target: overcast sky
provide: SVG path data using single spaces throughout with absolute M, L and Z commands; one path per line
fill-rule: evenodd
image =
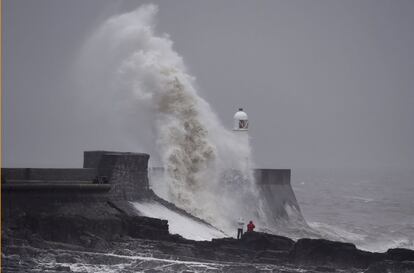
M 159 6 L 157 32 L 170 34 L 175 50 L 181 54 L 192 75 L 196 77 L 201 96 L 207 100 L 226 126 L 231 127 L 233 114 L 239 106 L 243 106 L 250 117 L 250 132 L 255 161 L 259 167 L 285 168 L 318 167 L 358 167 L 381 168 L 385 167 L 414 168 L 414 0 L 362 0 L 244 1 L 236 0 L 192 1 L 177 0 L 172 1 L 151 1 Z M 112 15 L 132 10 L 148 1 L 72 0 L 3 0 L 3 33 L 2 146 L 3 167 L 79 167 L 82 163 L 82 151 L 88 149 L 123 149 L 117 134 L 105 133 L 105 123 L 99 124 L 103 129 L 99 132 L 92 126 L 85 126 L 88 113 L 74 113 L 78 102 L 70 71 L 84 41 L 101 22 Z M 90 146 L 91 140 L 105 138 L 105 142 L 95 141 L 103 147 Z

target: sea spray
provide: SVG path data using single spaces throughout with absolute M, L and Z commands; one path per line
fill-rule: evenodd
M 232 232 L 236 219 L 240 216 L 260 222 L 265 226 L 265 217 L 261 213 L 261 204 L 252 174 L 250 147 L 223 126 L 207 102 L 196 93 L 195 80 L 188 72 L 181 57 L 173 49 L 173 43 L 167 34 L 156 35 L 154 29 L 154 18 L 157 12 L 157 7 L 153 5 L 144 5 L 134 11 L 109 18 L 97 29 L 85 43 L 78 61 L 78 73 L 80 81 L 83 85 L 83 92 L 92 99 L 97 108 L 96 114 L 103 113 L 109 120 L 128 128 L 130 132 L 135 132 L 134 141 L 144 143 L 146 150 L 153 154 L 155 150 L 161 159 L 165 172 L 164 182 L 168 185 L 169 201 L 226 231 Z

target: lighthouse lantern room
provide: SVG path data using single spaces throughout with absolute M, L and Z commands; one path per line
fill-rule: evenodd
M 243 108 L 239 108 L 237 112 L 235 113 L 234 118 L 234 130 L 237 131 L 247 131 L 248 129 L 248 117 L 246 113 L 246 112 L 243 111 Z

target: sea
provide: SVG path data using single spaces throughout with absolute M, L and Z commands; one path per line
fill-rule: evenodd
M 292 185 L 302 212 L 309 226 L 321 233 L 323 237 L 354 243 L 358 248 L 370 251 L 383 252 L 390 248 L 405 248 L 414 249 L 414 170 L 381 169 L 377 170 L 359 169 L 348 170 L 342 169 L 293 169 L 292 174 Z

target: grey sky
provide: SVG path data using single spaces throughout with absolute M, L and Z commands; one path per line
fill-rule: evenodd
M 171 35 L 175 48 L 183 57 L 192 74 L 196 77 L 200 92 L 216 111 L 225 125 L 232 127 L 232 117 L 237 107 L 243 106 L 249 114 L 253 149 L 256 164 L 261 167 L 287 168 L 310 167 L 390 167 L 413 168 L 414 162 L 414 1 L 366 0 L 330 1 L 326 0 L 280 1 L 177 1 L 151 1 L 159 6 L 157 31 Z M 106 131 L 105 123 L 88 125 L 87 113 L 74 113 L 78 102 L 75 94 L 70 70 L 82 44 L 94 28 L 108 16 L 130 10 L 150 1 L 67 0 L 3 0 L 3 58 L 2 153 L 4 166 L 12 167 L 81 166 L 82 150 L 94 148 L 88 145 L 96 138 L 101 149 L 123 148 L 116 135 Z

